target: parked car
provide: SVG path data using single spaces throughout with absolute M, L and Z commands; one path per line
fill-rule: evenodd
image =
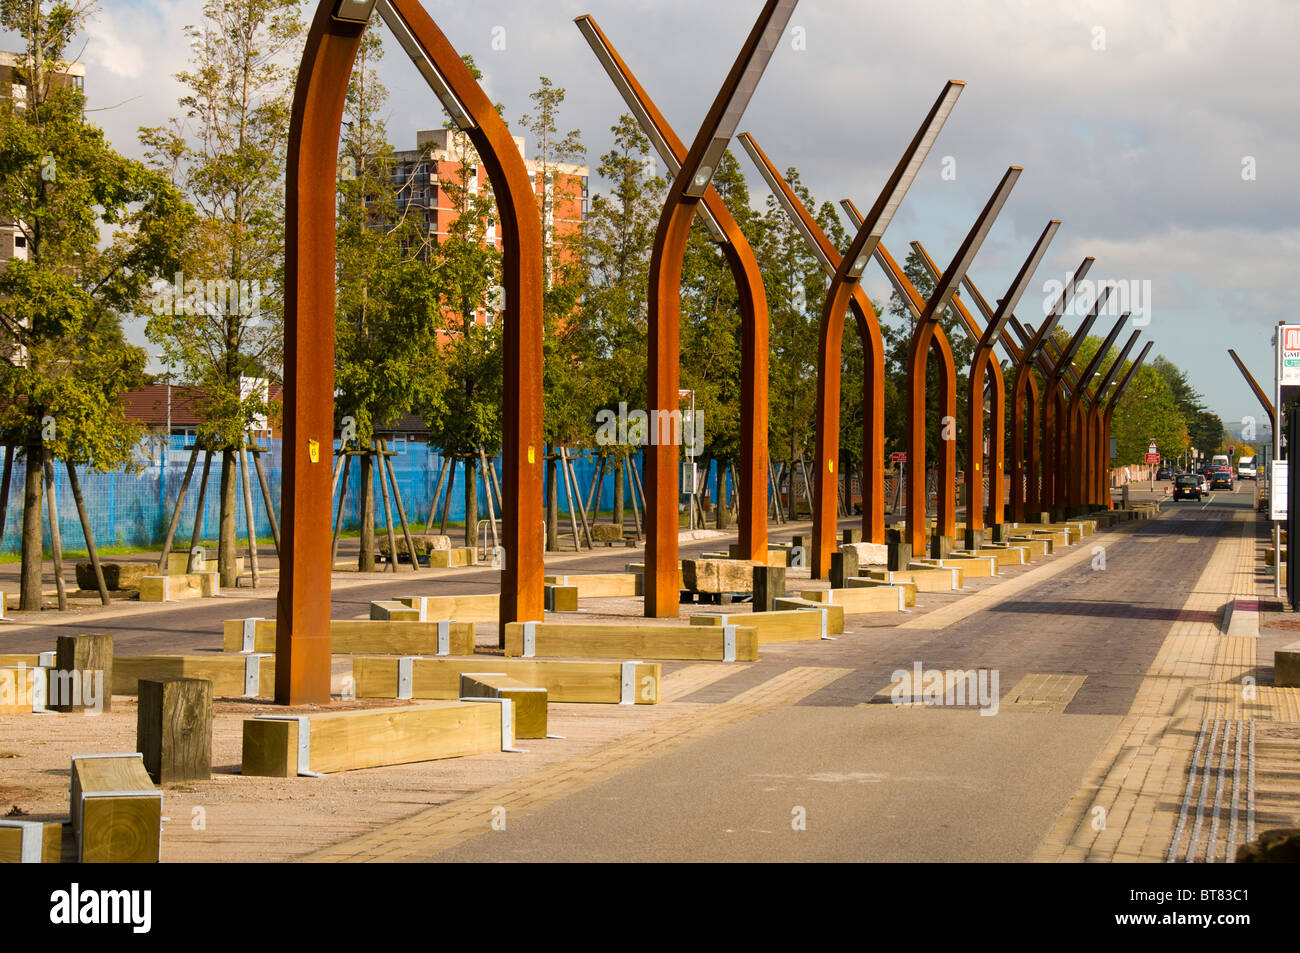
M 1174 481 L 1173 500 L 1186 499 L 1193 499 L 1199 501 L 1202 496 L 1202 478 L 1195 474 L 1180 474 Z
M 1157 471 L 1155 479 L 1160 480 L 1172 480 L 1175 474 L 1171 468 L 1166 466 L 1161 466 Z

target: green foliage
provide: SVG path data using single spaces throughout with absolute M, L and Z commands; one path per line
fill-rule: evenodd
M 185 27 L 191 48 L 190 68 L 175 76 L 186 90 L 178 103 L 182 113 L 164 126 L 141 128 L 140 137 L 152 167 L 167 174 L 197 208 L 198 220 L 184 247 L 181 264 L 186 281 L 197 280 L 208 290 L 225 286 L 238 296 L 205 297 L 200 306 L 180 309 L 156 304 L 145 332 L 187 383 L 198 385 L 199 440 L 215 447 L 238 447 L 253 420 L 279 411 L 261 390 L 241 387 L 241 378 L 278 379 L 282 360 L 283 322 L 284 172 L 292 94 L 288 61 L 296 50 L 303 30 L 296 0 L 206 0 L 200 25 Z
M 124 342 L 120 315 L 142 308 L 153 280 L 176 269 L 191 222 L 191 210 L 163 176 L 114 152 L 100 130 L 86 121 L 83 93 L 55 74 L 66 68 L 61 60 L 66 39 L 82 27 L 82 12 L 60 4 L 43 11 L 39 3 L 10 0 L 0 6 L 0 25 L 23 35 L 27 50 L 26 65 L 17 70 L 13 81 L 25 88 L 21 108 L 13 98 L 0 99 L 0 219 L 15 222 L 26 243 L 27 259 L 9 261 L 0 277 L 0 314 L 8 359 L 0 364 L 0 425 L 8 442 L 30 446 L 42 442 L 58 458 L 104 471 L 128 465 L 142 431 L 126 419 L 119 397 L 123 391 L 145 383 L 145 352 Z M 53 430 L 42 425 L 45 416 L 56 418 Z
M 393 188 L 394 153 L 379 115 L 388 97 L 374 70 L 383 53 L 378 31 L 368 28 L 357 56 L 346 99 L 337 220 L 336 415 L 355 419 L 357 445 L 369 447 L 375 431 L 384 429 L 414 408 L 436 411 L 441 408 L 444 369 L 438 355 L 440 273 L 427 267 L 422 260 L 427 246 L 427 227 L 413 204 L 399 210 Z

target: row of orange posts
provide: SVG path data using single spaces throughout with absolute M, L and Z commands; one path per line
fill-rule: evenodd
M 886 543 L 884 476 L 884 348 L 875 310 L 861 283 L 870 260 L 880 261 L 899 296 L 915 316 L 908 371 L 906 541 L 918 552 L 935 542 L 928 536 L 924 478 L 926 434 L 940 422 L 926 419 L 927 367 L 935 360 L 944 417 L 955 418 L 959 380 L 941 318 L 951 306 L 975 348 L 968 385 L 966 546 L 979 546 L 987 529 L 997 538 L 1006 520 L 1021 522 L 1040 512 L 1110 506 L 1106 481 L 1110 418 L 1151 346 L 1150 342 L 1115 384 L 1138 334 L 1136 330 L 1095 388 L 1088 389 L 1126 320 L 1122 315 L 1094 360 L 1078 371 L 1072 359 L 1107 301 L 1104 291 L 1064 350 L 1052 334 L 1093 261 L 1086 258 L 1037 330 L 1017 320 L 1013 312 L 1061 223 L 1048 222 L 1007 292 L 991 308 L 966 273 L 1022 171 L 1010 166 L 944 271 L 914 244 L 935 279 L 929 297 L 920 294 L 882 244 L 882 237 L 965 86 L 948 81 L 865 216 L 845 202 L 856 231 L 846 250 L 836 249 L 751 135 L 739 139 L 831 280 L 819 327 L 812 573 L 826 576 L 837 534 L 841 338 L 849 307 L 864 345 L 863 448 L 869 466 L 862 492 L 862 531 L 867 541 Z M 377 11 L 453 120 L 478 152 L 496 195 L 503 252 L 503 522 L 501 623 L 543 618 L 542 485 L 542 230 L 532 184 L 508 128 L 450 43 L 417 0 L 320 0 L 308 36 L 295 90 L 286 178 L 286 256 L 283 533 L 277 631 L 276 702 L 288 704 L 329 702 L 329 632 L 334 364 L 334 261 L 336 158 L 345 94 L 361 35 Z M 679 138 L 591 16 L 575 21 L 673 177 L 655 237 L 650 270 L 647 385 L 649 407 L 666 413 L 678 408 L 680 282 L 687 237 L 697 214 L 721 248 L 737 283 L 742 319 L 742 427 L 739 538 L 742 557 L 764 561 L 767 549 L 768 314 L 762 279 L 752 248 L 710 181 L 798 1 L 767 0 L 689 148 Z M 677 444 L 660 440 L 647 456 L 645 474 L 647 533 L 645 615 L 655 618 L 679 614 Z M 952 539 L 956 526 L 956 440 L 942 439 L 935 535 Z M 1003 369 L 994 350 L 1001 343 L 1015 371 L 1007 475 Z M 985 393 L 989 413 L 988 501 L 983 501 Z M 954 295 L 963 283 L 984 324 Z M 1004 485 L 1010 479 L 1010 515 L 1004 512 Z

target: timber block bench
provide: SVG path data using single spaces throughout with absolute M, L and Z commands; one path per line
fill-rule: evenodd
M 243 722 L 242 773 L 249 776 L 297 777 L 511 750 L 514 740 L 509 718 L 504 716 L 502 705 L 466 703 L 458 701 L 436 701 L 396 708 L 366 709 L 298 715 L 258 715 Z
M 625 571 L 637 577 L 637 590 L 634 595 L 644 596 L 644 577 L 645 567 L 644 563 L 627 563 L 625 566 Z M 684 589 L 685 585 L 680 562 L 679 561 L 678 572 L 678 589 Z
M 641 575 L 625 571 L 624 573 L 602 573 L 559 575 L 548 575 L 544 577 L 545 609 L 549 611 L 577 611 L 579 598 L 599 598 L 632 597 L 641 595 Z
M 930 568 L 955 569 L 961 569 L 964 579 L 996 576 L 996 560 L 992 557 L 961 556 L 951 552 L 948 556 L 940 559 L 934 558 L 925 558 L 914 561 Z
M 0 818 L 0 864 L 15 863 L 61 863 L 64 823 L 56 821 L 17 820 L 8 818 Z
M 840 604 L 846 614 L 881 612 L 900 612 L 905 610 L 905 595 L 902 588 L 894 586 L 867 588 L 811 589 L 800 592 L 802 598 L 815 602 Z
M 724 559 L 682 559 L 682 601 L 689 603 L 698 597 L 701 602 L 729 604 L 734 601 L 742 601 L 737 596 L 753 599 L 753 568 L 764 564 L 756 561 L 728 558 Z
M 1029 535 L 1017 535 L 1010 537 L 1010 544 L 1026 548 L 1033 556 L 1047 556 L 1053 553 L 1053 544 L 1050 539 L 1040 538 Z
M 906 582 L 898 580 L 889 581 L 876 579 L 869 576 L 846 577 L 846 588 L 873 588 L 895 586 L 902 589 L 904 594 L 904 606 L 910 608 L 916 606 L 917 590 L 915 583 Z
M 929 566 L 913 561 L 906 570 L 869 570 L 864 574 L 867 578 L 891 584 L 907 584 L 913 586 L 917 592 L 939 592 L 960 590 L 963 585 L 963 573 L 961 568 L 942 568 Z
M 353 659 L 354 688 L 357 698 L 456 699 L 460 697 L 460 677 L 468 673 L 498 671 L 525 684 L 545 688 L 550 702 L 562 703 L 633 704 L 658 704 L 661 663 L 637 661 L 579 661 L 490 657 L 446 658 L 376 656 L 358 656 Z
M 690 616 L 690 624 L 694 626 L 724 627 L 730 625 L 750 626 L 756 630 L 759 644 L 782 642 L 814 641 L 832 638 L 835 631 L 842 632 L 842 615 L 839 629 L 835 630 L 829 616 L 829 611 L 823 607 L 811 605 L 807 608 L 739 613 L 701 613 Z
M 560 657 L 569 658 L 642 658 L 705 661 L 756 661 L 758 657 L 758 632 L 751 626 L 728 626 L 711 630 L 705 626 L 641 623 L 596 624 L 525 622 L 504 625 L 506 658 Z
M 145 768 L 142 753 L 74 756 L 71 761 L 71 822 L 76 843 L 78 863 L 156 863 L 160 860 L 162 809 L 162 791 L 154 785 Z
M 357 654 L 425 655 L 473 655 L 475 647 L 475 622 L 445 619 L 436 621 L 330 620 L 331 653 L 340 655 Z M 223 651 L 231 653 L 275 653 L 276 621 L 272 619 L 249 618 L 224 621 Z
M 1053 547 L 1053 551 L 1059 547 L 1070 547 L 1078 538 L 1072 538 L 1074 534 L 1067 528 L 1062 530 L 1035 530 L 1031 533 L 1034 538 L 1051 540 Z
M 454 619 L 464 622 L 479 622 L 495 624 L 499 621 L 500 597 L 496 592 L 484 594 L 435 596 L 400 596 L 393 600 L 418 611 L 418 621 L 445 619 Z
M 459 693 L 462 701 L 481 698 L 494 699 L 507 699 L 511 702 L 514 736 L 518 739 L 538 739 L 547 738 L 548 694 L 544 687 L 528 685 L 504 673 L 496 672 L 461 673 Z
M 56 652 L 45 653 L 0 655 L 0 714 L 11 714 L 46 713 L 50 711 L 48 707 L 49 671 L 56 667 Z
M 784 611 L 800 609 L 815 609 L 827 614 L 828 633 L 837 635 L 844 633 L 844 607 L 840 605 L 816 602 L 796 596 L 776 597 L 773 603 L 773 611 Z
M 630 548 L 636 545 L 636 535 L 626 533 L 623 527 L 610 523 L 595 522 L 590 527 L 590 533 L 593 544 L 600 543 L 608 547 L 620 543 Z
M 777 547 L 768 547 L 764 565 L 776 567 L 787 567 L 790 553 L 789 548 Z M 748 560 L 742 553 L 740 544 L 734 543 L 729 545 L 729 550 L 725 558 L 733 560 Z
M 234 698 L 270 697 L 274 695 L 275 679 L 275 656 L 272 652 L 256 652 L 214 655 L 178 655 L 114 656 L 112 691 L 115 695 L 138 696 L 138 684 L 141 679 L 157 680 L 175 678 L 204 679 L 212 682 L 213 697 Z
M 185 574 L 169 575 L 147 575 L 140 578 L 139 590 L 141 602 L 168 602 L 189 599 L 214 597 L 220 594 L 219 577 L 216 571 L 206 571 Z
M 1013 548 L 1005 545 L 985 545 L 976 550 L 960 550 L 950 555 L 958 557 L 992 557 L 995 561 L 995 566 L 1000 569 L 1005 566 L 1015 566 L 1022 565 L 1026 562 L 1024 550 L 1018 547 Z

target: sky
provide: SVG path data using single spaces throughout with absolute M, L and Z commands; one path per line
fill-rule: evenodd
M 1295 53 L 1300 34 L 1300 5 L 1293 0 L 1088 2 L 802 0 L 741 121 L 781 170 L 794 165 L 818 202 L 848 197 L 868 208 L 948 78 L 968 84 L 884 239 L 897 258 L 915 238 L 946 264 L 1009 165 L 1025 169 L 969 272 L 988 299 L 1001 296 L 1049 218 L 1064 222 L 1018 309 L 1023 320 L 1037 320 L 1060 285 L 1086 254 L 1097 258 L 1089 278 L 1119 281 L 1139 307 L 1142 339 L 1185 370 L 1208 406 L 1234 428 L 1261 408 L 1225 351 L 1233 346 L 1264 385 L 1272 389 L 1272 327 L 1288 317 L 1300 253 L 1300 112 Z M 560 124 L 581 130 L 593 169 L 612 142 L 609 130 L 625 106 L 572 21 L 579 14 L 592 14 L 685 142 L 691 141 L 762 5 L 758 0 L 475 0 L 424 0 L 425 7 L 459 52 L 471 54 L 485 74 L 483 85 L 516 126 L 543 74 L 567 91 Z M 102 0 L 95 26 L 74 48 L 84 63 L 91 116 L 121 153 L 141 157 L 137 128 L 167 122 L 182 91 L 173 75 L 186 67 L 188 51 L 182 27 L 201 18 L 202 0 Z M 442 109 L 391 38 L 380 75 L 391 93 L 386 125 L 396 148 L 413 148 L 416 130 L 442 126 Z M 732 143 L 758 208 L 768 192 L 742 150 Z M 888 284 L 873 263 L 865 285 L 876 304 L 888 303 Z M 1081 317 L 1070 314 L 1062 324 L 1073 331 Z

